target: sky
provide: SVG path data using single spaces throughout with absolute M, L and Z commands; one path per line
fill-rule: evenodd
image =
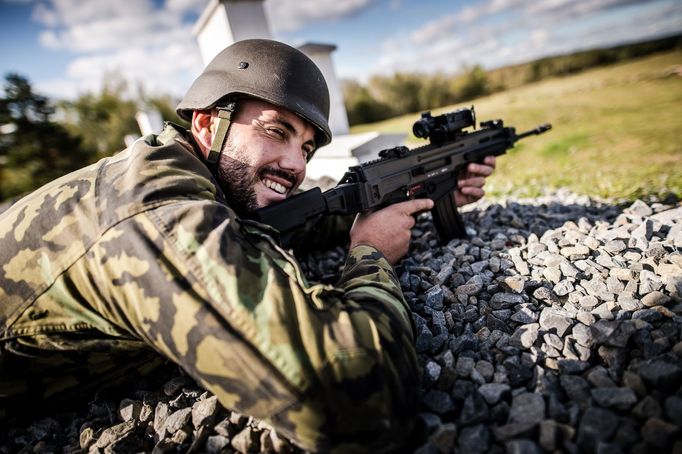
M 308 42 L 332 44 L 338 46 L 333 56 L 337 77 L 365 82 L 373 75 L 398 72 L 456 72 L 466 65 L 479 64 L 488 69 L 531 60 L 540 57 L 682 33 L 682 0 L 288 0 L 265 0 L 263 5 L 274 38 L 295 46 Z M 107 74 L 117 73 L 135 86 L 142 84 L 147 92 L 181 97 L 203 66 L 192 28 L 209 0 L 0 0 L 0 75 L 15 72 L 27 77 L 38 92 L 57 99 L 69 99 L 86 92 L 99 90 Z

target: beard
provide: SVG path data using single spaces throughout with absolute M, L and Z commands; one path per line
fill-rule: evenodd
M 221 157 L 217 171 L 218 175 L 218 180 L 229 206 L 241 217 L 245 217 L 254 211 L 259 208 L 254 187 L 256 180 L 256 173 L 254 167 L 223 154 Z
M 218 182 L 230 207 L 241 217 L 247 217 L 256 210 L 260 208 L 254 186 L 266 175 L 271 175 L 286 179 L 296 186 L 298 182 L 296 176 L 290 172 L 270 166 L 265 166 L 259 169 L 246 163 L 248 154 L 246 151 L 235 146 L 228 136 L 217 167 L 217 174 Z

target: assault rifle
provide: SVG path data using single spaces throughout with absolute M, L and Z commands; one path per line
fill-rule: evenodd
M 516 134 L 514 127 L 505 127 L 501 119 L 481 122 L 479 130 L 466 132 L 462 129 L 476 125 L 474 106 L 434 117 L 428 112 L 422 113 L 421 118 L 412 126 L 415 137 L 429 139 L 430 144 L 412 149 L 402 146 L 379 151 L 379 159 L 350 167 L 336 187 L 323 192 L 317 188 L 306 191 L 279 202 L 257 210 L 254 215 L 255 220 L 268 224 L 278 229 L 283 237 L 301 227 L 309 220 L 319 215 L 334 214 L 352 214 L 379 209 L 391 204 L 413 198 L 430 198 L 435 201 L 432 216 L 441 240 L 445 241 L 466 236 L 465 228 L 451 193 L 457 189 L 457 178 L 470 162 L 482 162 L 486 155 L 501 156 L 518 141 L 528 136 L 541 134 L 551 129 L 551 124 L 544 124 L 524 133 Z

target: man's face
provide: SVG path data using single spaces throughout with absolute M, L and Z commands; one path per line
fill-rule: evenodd
M 280 201 L 291 195 L 304 179 L 307 156 L 315 150 L 314 136 L 315 132 L 313 127 L 299 116 L 287 110 L 262 101 L 252 100 L 244 100 L 239 102 L 237 114 L 230 127 L 227 139 L 219 162 L 218 175 L 221 184 L 232 207 L 242 215 L 275 202 Z

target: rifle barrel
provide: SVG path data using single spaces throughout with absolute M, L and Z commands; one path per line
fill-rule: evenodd
M 550 123 L 546 123 L 541 125 L 536 128 L 520 134 L 516 135 L 515 141 L 516 140 L 517 141 L 531 135 L 538 135 L 543 133 L 551 129 L 552 125 Z

